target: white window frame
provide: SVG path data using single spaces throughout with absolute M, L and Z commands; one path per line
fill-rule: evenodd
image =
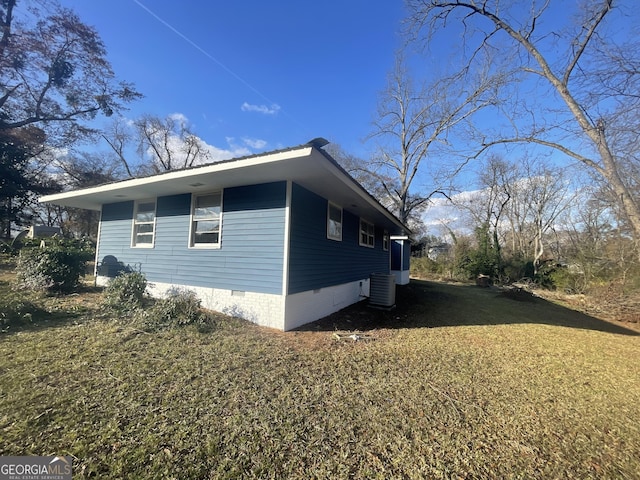
M 383 235 L 383 249 L 384 251 L 388 251 L 389 249 L 390 238 L 389 233 L 387 230 L 384 230 Z
M 342 241 L 343 227 L 343 211 L 342 207 L 330 201 L 329 200 L 327 208 L 327 238 L 333 240 L 338 241 Z M 331 215 L 330 215 L 332 207 L 340 211 L 339 234 L 335 235 L 332 235 L 331 222 Z
M 157 198 L 149 199 L 135 200 L 134 205 L 132 224 L 131 247 L 134 248 L 153 248 L 155 243 L 156 224 L 157 214 Z M 153 212 L 153 221 L 138 221 L 137 217 L 140 204 L 149 204 L 153 203 L 154 207 Z M 151 243 L 137 241 L 138 231 L 138 225 L 152 225 L 151 236 Z M 147 234 L 150 232 L 142 232 Z
M 220 248 L 221 244 L 222 228 L 222 220 L 223 214 L 222 210 L 223 204 L 223 190 L 218 190 L 220 191 L 207 192 L 196 194 L 194 192 L 191 196 L 190 217 L 189 238 L 189 242 L 188 244 L 189 248 L 202 249 L 215 249 Z M 213 195 L 220 195 L 219 211 L 217 218 L 212 216 L 207 218 L 195 219 L 195 212 L 196 204 L 198 197 L 210 196 Z M 206 243 L 202 242 L 198 243 L 195 242 L 195 230 L 197 222 L 202 220 L 218 221 L 218 237 L 217 242 L 210 242 Z
M 359 228 L 359 245 L 370 248 L 375 248 L 375 226 L 373 223 L 366 220 L 360 217 Z M 367 240 L 363 242 L 363 235 L 367 235 Z

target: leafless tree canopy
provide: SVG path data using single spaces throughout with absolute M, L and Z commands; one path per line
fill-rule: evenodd
M 138 152 L 141 157 L 150 157 L 150 166 L 153 173 L 190 167 L 196 165 L 206 163 L 209 159 L 209 154 L 202 140 L 191 131 L 190 127 L 184 119 L 171 116 L 162 119 L 158 117 L 146 115 L 135 121 L 135 127 L 138 144 Z
M 478 140 L 477 155 L 496 144 L 527 143 L 552 149 L 579 163 L 614 193 L 624 220 L 628 222 L 637 239 L 640 239 L 640 198 L 638 190 L 638 132 L 640 128 L 640 53 L 637 31 L 630 30 L 640 25 L 636 6 L 631 2 L 608 0 L 585 0 L 581 2 L 490 0 L 410 0 L 412 34 L 428 42 L 433 42 L 439 33 L 448 32 L 451 38 L 461 38 L 458 60 L 471 70 L 480 68 L 479 58 L 492 58 L 492 69 L 509 77 L 509 81 L 502 91 L 502 99 L 497 110 L 505 121 L 496 128 L 481 128 Z M 617 21 L 622 16 L 633 16 L 622 23 Z M 621 25 L 632 25 L 626 30 L 621 30 Z
M 377 140 L 379 147 L 378 157 L 369 165 L 371 171 L 378 179 L 384 191 L 384 196 L 392 202 L 394 211 L 403 222 L 407 221 L 414 210 L 420 209 L 439 188 L 434 188 L 428 193 L 414 193 L 411 188 L 419 172 L 425 172 L 430 165 L 433 178 L 436 152 L 448 143 L 448 137 L 452 130 L 468 121 L 477 112 L 494 102 L 494 92 L 499 79 L 482 71 L 470 76 L 462 71 L 448 77 L 434 80 L 423 87 L 416 87 L 406 68 L 402 55 L 398 55 L 395 68 L 389 76 L 387 89 L 382 92 L 372 135 Z

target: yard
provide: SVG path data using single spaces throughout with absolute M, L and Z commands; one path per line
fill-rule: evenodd
M 280 333 L 222 316 L 212 331 L 203 334 L 191 327 L 152 333 L 137 330 L 111 316 L 99 306 L 100 293 L 90 288 L 78 295 L 31 299 L 37 307 L 28 325 L 0 334 L 0 455 L 73 455 L 75 478 L 381 478 L 637 478 L 640 471 L 640 335 L 625 325 L 609 323 L 527 295 L 508 297 L 495 290 L 414 280 L 408 287 L 398 287 L 398 308 L 390 312 L 371 310 L 361 303 L 296 332 Z M 9 294 L 9 276 L 5 271 L 0 289 L 5 297 Z

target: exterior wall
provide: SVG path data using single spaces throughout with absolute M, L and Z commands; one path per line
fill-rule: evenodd
M 369 279 L 371 272 L 389 273 L 389 252 L 383 250 L 383 229 L 375 228 L 375 248 L 370 248 L 359 245 L 359 217 L 343 208 L 343 228 L 342 241 L 327 239 L 327 212 L 328 200 L 317 195 L 293 183 L 291 205 L 291 216 L 289 278 L 288 295 Z
M 398 285 L 406 285 L 410 283 L 410 271 L 406 270 L 402 271 L 394 270 L 390 271 L 395 275 L 395 284 Z
M 191 193 L 157 198 L 154 248 L 131 248 L 133 202 L 110 204 L 103 207 L 97 258 L 100 262 L 108 255 L 134 270 L 142 271 L 150 282 L 271 294 L 282 294 L 286 190 L 286 182 L 226 189 L 223 193 L 221 248 L 217 249 L 189 248 L 189 237 Z
M 214 288 L 188 286 L 177 288 L 193 291 L 202 302 L 202 307 L 228 315 L 245 319 L 262 326 L 273 328 L 280 330 L 286 330 L 284 320 L 284 303 L 281 295 L 239 291 Z M 151 282 L 148 287 L 149 293 L 156 298 L 162 298 L 172 291 L 176 290 L 176 285 L 157 282 Z
M 369 296 L 369 278 L 363 280 L 294 294 L 286 296 L 284 330 L 290 330 L 324 317 L 355 303 Z
M 257 324 L 282 330 L 289 330 L 331 314 L 369 296 L 369 277 L 371 273 L 389 273 L 389 252 L 383 249 L 383 229 L 375 229 L 375 248 L 359 246 L 359 217 L 343 209 L 343 241 L 328 240 L 326 234 L 328 201 L 296 184 L 291 184 L 290 196 L 287 201 L 287 181 L 268 184 L 224 189 L 223 197 L 221 245 L 219 249 L 188 248 L 189 237 L 191 193 L 157 198 L 154 247 L 150 248 L 131 248 L 133 201 L 103 205 L 97 256 L 99 262 L 109 255 L 123 267 L 142 272 L 146 275 L 151 295 L 160 297 L 177 288 L 184 288 L 195 292 L 201 300 L 203 307 L 247 319 Z M 98 273 L 97 284 L 106 284 L 108 277 Z M 283 292 L 284 277 L 288 277 L 288 290 Z M 289 253 L 288 270 L 285 261 L 287 247 Z M 289 222 L 287 246 L 287 221 L 288 217 Z

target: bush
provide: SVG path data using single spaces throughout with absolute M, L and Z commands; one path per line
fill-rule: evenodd
M 195 325 L 199 327 L 203 327 L 208 323 L 208 319 L 206 315 L 201 309 L 201 303 L 194 292 L 186 290 L 173 290 L 166 298 L 156 300 L 152 307 L 144 311 L 139 312 L 139 319 L 145 328 L 151 330 L 157 330 L 188 325 Z
M 47 239 L 46 244 L 43 248 L 37 247 L 29 247 L 21 249 L 16 270 L 18 287 L 38 291 L 49 291 L 70 292 L 76 289 L 80 282 L 80 277 L 84 275 L 87 261 L 92 258 L 93 252 L 91 244 L 83 240 L 56 238 Z
M 103 304 L 111 309 L 122 312 L 131 312 L 141 307 L 147 285 L 146 277 L 142 273 L 136 272 L 122 274 L 111 280 L 104 292 Z
M 6 332 L 11 327 L 21 326 L 30 324 L 33 320 L 33 316 L 42 313 L 42 309 L 32 302 L 28 300 L 15 298 L 15 297 L 3 297 L 0 300 L 0 332 Z
M 576 271 L 566 267 L 560 267 L 550 272 L 549 277 L 554 287 L 568 294 L 582 294 L 586 293 L 588 287 L 588 283 L 584 273 L 578 270 Z
M 422 257 L 412 257 L 410 264 L 410 272 L 412 276 L 423 278 L 434 276 L 442 273 L 444 269 L 442 264 L 440 264 L 430 259 L 429 257 L 424 256 Z

